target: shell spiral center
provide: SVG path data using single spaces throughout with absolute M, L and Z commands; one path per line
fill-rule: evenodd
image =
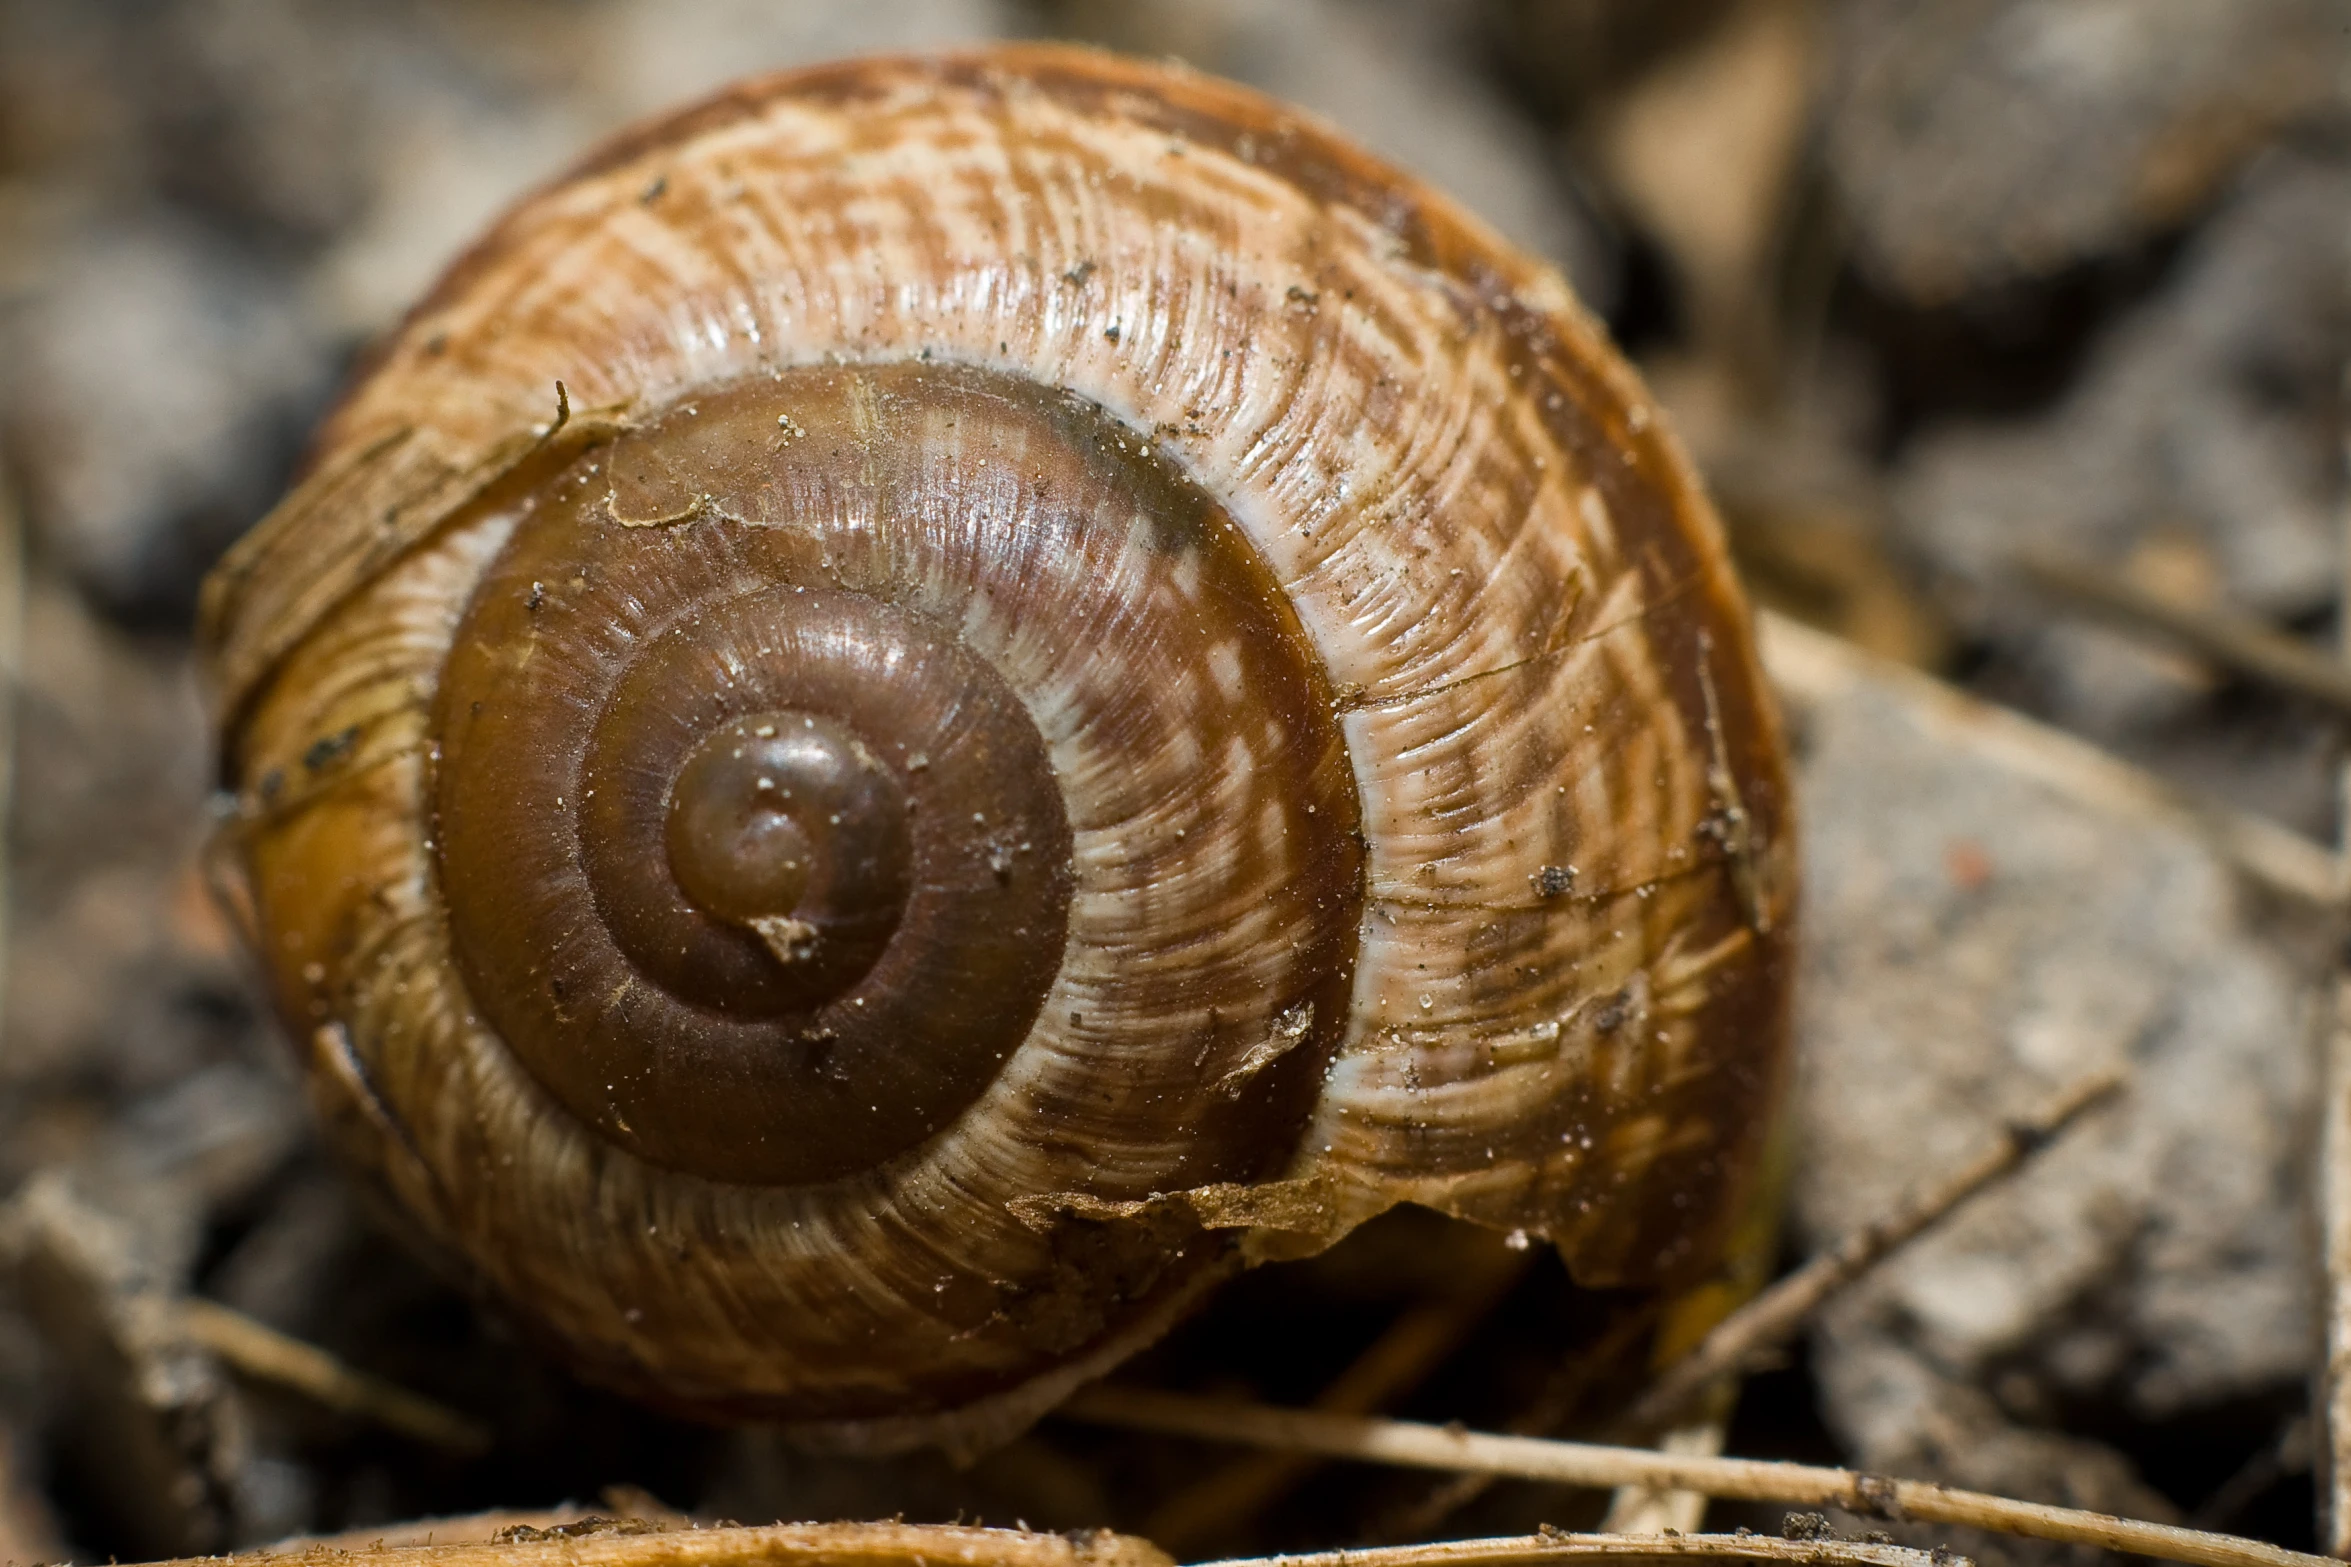
M 698 392 L 537 480 L 464 611 L 439 693 L 434 842 L 453 956 L 483 1017 L 543 1089 L 606 1139 L 654 1163 L 737 1185 L 806 1185 L 869 1172 L 944 1131 L 1000 1085 L 1015 1055 L 1132 1061 L 1135 1042 L 1154 1040 L 1172 1088 L 1216 1107 L 1182 1126 L 1191 1161 L 1222 1179 L 1284 1158 L 1341 1020 L 1362 874 L 1354 794 L 1330 691 L 1284 595 L 1220 507 L 1097 407 L 991 371 L 906 364 L 788 371 Z
M 847 725 L 810 714 L 786 712 L 736 721 L 708 737 L 690 754 L 672 785 L 664 839 L 671 869 L 685 896 L 714 918 L 752 930 L 811 1000 L 835 993 L 871 966 L 899 922 L 908 890 L 910 847 L 905 797 L 893 774 Z

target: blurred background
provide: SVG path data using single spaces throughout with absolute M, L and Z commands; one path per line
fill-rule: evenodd
M 813 1463 L 761 1437 L 672 1425 L 577 1388 L 375 1231 L 313 1146 L 290 1075 L 196 869 L 211 780 L 188 639 L 200 573 L 274 498 L 345 369 L 485 220 L 609 129 L 751 71 L 863 51 L 1054 35 L 1187 60 L 1316 110 L 1557 264 L 1643 370 L 1709 477 L 1758 600 L 1860 651 L 1788 696 L 1805 756 L 1813 917 L 1792 1257 L 1857 1223 L 2043 1087 L 2110 1053 L 2150 1085 L 2032 1187 L 1838 1306 L 1785 1368 L 1749 1385 L 1732 1449 L 1848 1462 L 2308 1541 L 2308 1044 L 2335 923 L 2304 876 L 2338 834 L 2347 364 L 2351 366 L 2351 15 L 2339 0 L 610 0 L 0 0 L 0 654 L 14 697 L 0 1137 L 0 1559 L 181 1553 L 470 1508 L 643 1499 L 733 1517 L 954 1516 L 1151 1530 L 1180 1555 L 1572 1523 L 1584 1502 L 1523 1487 L 1446 1498 L 1425 1478 L 1325 1469 L 1236 1487 L 1224 1454 L 1047 1426 L 979 1465 Z M 1378 1402 L 1429 1418 L 1574 1427 L 1558 1364 L 1580 1308 L 1549 1265 L 1405 1217 L 1320 1263 L 1244 1283 L 1139 1374 L 1288 1401 L 1313 1399 L 1400 1316 L 1439 1303 L 1452 1326 Z M 472 1425 L 435 1442 L 288 1391 L 152 1306 L 195 1293 L 450 1405 Z M 2161 780 L 2106 800 L 1954 722 L 1907 666 L 2039 721 L 2027 750 L 2080 769 L 2066 733 Z

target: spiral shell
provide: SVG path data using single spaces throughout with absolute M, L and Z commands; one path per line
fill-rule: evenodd
M 678 1407 L 779 1418 L 836 1445 L 972 1442 L 1011 1430 L 1145 1342 L 1236 1265 L 1311 1252 L 1402 1201 L 1554 1242 L 1585 1284 L 1668 1283 L 1708 1267 L 1753 1170 L 1783 1072 L 1793 875 L 1781 746 L 1715 520 L 1640 388 L 1560 282 L 1439 197 L 1280 106 L 1180 69 L 1046 46 L 866 62 L 758 80 L 618 140 L 507 215 L 384 342 L 319 435 L 306 478 L 210 582 L 205 617 L 236 811 L 224 843 L 320 1109 L 348 1154 L 448 1252 L 589 1375 Z

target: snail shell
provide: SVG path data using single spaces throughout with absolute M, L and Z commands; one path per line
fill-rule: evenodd
M 224 840 L 255 938 L 336 1140 L 424 1231 L 589 1375 L 675 1407 L 786 1420 L 811 1439 L 867 1448 L 1000 1437 L 1146 1342 L 1237 1265 L 1311 1252 L 1403 1201 L 1550 1241 L 1589 1285 L 1665 1283 L 1707 1268 L 1754 1168 L 1784 1067 L 1792 882 L 1782 751 L 1716 521 L 1638 384 L 1559 281 L 1440 197 L 1281 106 L 1183 70 L 1048 46 L 864 62 L 758 80 L 621 138 L 508 214 L 384 342 L 320 433 L 305 478 L 208 584 L 206 630 L 236 811 Z

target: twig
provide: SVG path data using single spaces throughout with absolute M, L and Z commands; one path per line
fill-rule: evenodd
M 1169 1567 L 1169 1558 L 1147 1541 L 1102 1530 L 1053 1535 L 1014 1530 L 886 1523 L 695 1527 L 649 1530 L 604 1518 L 552 1529 L 511 1530 L 487 1544 L 470 1540 L 481 1518 L 394 1525 L 378 1534 L 298 1541 L 236 1556 L 185 1559 L 153 1567 L 287 1567 L 291 1563 L 335 1564 L 363 1550 L 370 1567 Z M 1790 1567 L 1974 1567 L 1968 1558 L 1880 1543 L 1831 1539 L 1786 1539 L 1754 1534 L 1631 1537 L 1546 1531 L 1534 1535 L 1216 1561 L 1200 1567 L 1537 1567 L 1549 1563 L 1644 1564 L 1686 1560 L 1786 1564 Z M 423 1537 L 453 1527 L 466 1542 L 423 1543 Z
M 2051 597 L 2130 633 L 2152 634 L 2175 643 L 2225 669 L 2323 705 L 2340 717 L 2351 718 L 2351 666 L 2251 617 L 2223 610 L 2187 607 L 2151 593 L 2122 577 L 2035 546 L 2018 552 L 2013 559 L 2020 574 Z
M 2320 1205 L 2322 1224 L 2325 1346 L 2320 1381 L 2324 1460 L 2316 1474 L 2321 1541 L 2332 1556 L 2351 1556 L 2351 973 L 2338 968 L 2334 981 L 2333 1012 L 2326 1029 L 2321 1068 Z
M 0 466 L 0 823 L 9 820 L 14 776 L 15 709 L 20 682 L 24 602 L 23 547 L 20 515 L 6 469 Z M 37 1561 L 57 1555 L 57 1529 L 44 1500 L 23 1480 L 10 1431 L 0 1425 L 0 1562 Z M 0 833 L 0 976 L 5 976 L 9 871 L 6 833 Z M 0 1038 L 0 1057 L 5 1055 L 6 1041 Z
M 570 1503 L 551 1509 L 517 1510 L 505 1509 L 465 1514 L 430 1516 L 319 1535 L 299 1535 L 275 1541 L 247 1554 L 259 1557 L 299 1557 L 330 1553 L 338 1556 L 403 1547 L 453 1546 L 622 1532 L 642 1534 L 697 1527 L 692 1517 L 673 1509 L 640 1487 L 618 1484 L 603 1488 L 597 1509 Z
M 1523 1255 L 1514 1255 L 1452 1295 L 1408 1308 L 1326 1387 L 1312 1407 L 1329 1412 L 1361 1414 L 1377 1410 L 1424 1381 L 1488 1315 L 1524 1273 Z M 1249 1458 L 1220 1468 L 1165 1500 L 1145 1521 L 1142 1532 L 1165 1548 L 1178 1552 L 1235 1532 L 1294 1487 L 1321 1462 L 1307 1453 Z
M 2187 1520 L 2191 1527 L 2204 1529 L 2223 1528 L 2288 1475 L 2307 1473 L 2311 1467 L 2313 1428 L 2307 1412 L 2287 1420 L 2274 1439 L 2256 1451 L 2197 1507 Z
M 596 1515 L 574 1504 L 554 1509 L 504 1510 L 428 1517 L 322 1535 L 300 1535 L 278 1540 L 247 1553 L 249 1557 L 298 1557 L 323 1551 L 343 1554 L 415 1546 L 452 1545 L 488 1542 L 500 1536 L 513 1537 L 518 1530 L 552 1530 L 589 1521 Z
M 1700 1491 L 1716 1497 L 1835 1508 L 1862 1515 L 1959 1525 L 2214 1567 L 2321 1567 L 2330 1560 L 2251 1540 L 1828 1467 L 1746 1459 L 1673 1455 L 1640 1449 L 1488 1434 L 1403 1421 L 1246 1405 L 1155 1390 L 1097 1386 L 1075 1395 L 1059 1412 L 1092 1423 L 1407 1467 L 1487 1472 L 1574 1486 L 1609 1489 L 1627 1485 Z
M 2333 1011 L 2322 1045 L 2318 1200 L 2321 1230 L 2325 1344 L 2317 1387 L 2319 1464 L 2314 1476 L 2320 1541 L 2334 1557 L 2351 1556 L 2351 963 L 2337 959 Z M 2340 506 L 2339 549 L 2338 634 L 2351 657 L 2351 493 Z M 2351 760 L 2346 760 L 2340 775 L 2336 856 L 2339 882 L 2351 888 Z M 2343 468 L 2351 472 L 2351 421 L 2343 429 Z M 2351 365 L 2345 366 L 2344 387 L 2351 391 Z
M 424 1443 L 463 1455 L 477 1455 L 491 1447 L 491 1432 L 480 1423 L 437 1402 L 349 1366 L 318 1347 L 282 1333 L 246 1315 L 209 1300 L 188 1297 L 177 1305 L 180 1328 L 193 1340 L 246 1376 L 292 1390 L 340 1414 L 370 1421 Z
M 1542 1436 L 1552 1434 L 1574 1413 L 1602 1374 L 1618 1365 L 1654 1329 L 1662 1302 L 1652 1297 L 1640 1309 L 1624 1312 L 1590 1343 L 1578 1346 L 1571 1356 L 1554 1369 L 1536 1398 L 1507 1422 L 1507 1435 Z M 1479 1471 L 1450 1474 L 1420 1497 L 1376 1517 L 1365 1533 L 1373 1541 L 1403 1541 L 1423 1538 L 1454 1513 L 1469 1505 L 1504 1477 Z
M 2077 1082 L 2026 1116 L 2008 1123 L 1995 1141 L 1932 1186 L 1909 1195 L 1900 1206 L 1816 1256 L 1727 1316 L 1687 1355 L 1669 1367 L 1614 1425 L 1617 1434 L 1627 1436 L 1658 1430 L 1683 1413 L 1706 1388 L 1725 1376 L 1744 1373 L 1797 1333 L 1815 1310 L 1893 1251 L 1915 1238 L 1972 1196 L 2014 1170 L 2122 1084 L 2121 1074 L 2109 1070 Z
M 22 516 L 6 472 L 0 469 L 0 823 L 10 818 L 14 779 L 15 708 L 22 675 L 22 652 L 25 592 Z M 5 835 L 0 835 L 0 975 L 5 973 L 9 871 Z
M 1711 1499 L 1703 1492 L 1688 1490 L 1663 1490 L 1645 1486 L 1629 1486 L 1617 1488 L 1598 1527 L 1605 1533 L 1623 1535 L 1688 1534 L 1702 1526 Z M 1734 1389 L 1723 1383 L 1697 1418 L 1663 1431 L 1651 1446 L 1666 1454 L 1719 1456 L 1727 1442 L 1730 1419 L 1735 1403 Z
M 1776 687 L 1797 703 L 1830 700 L 1866 680 L 1901 695 L 1909 716 L 1923 728 L 1959 742 L 2017 774 L 2097 809 L 2176 823 L 2195 832 L 2237 868 L 2274 891 L 2323 908 L 2342 905 L 2345 885 L 2341 863 L 2333 848 L 2271 821 L 2194 796 L 2088 743 L 1897 664 L 1880 659 L 1770 611 L 1758 611 L 1756 622 L 1764 664 Z
M 488 1544 L 473 1541 L 480 1519 L 430 1520 L 325 1540 L 300 1540 L 237 1556 L 186 1559 L 153 1567 L 287 1567 L 291 1563 L 333 1564 L 363 1550 L 370 1567 L 1169 1567 L 1169 1558 L 1147 1541 L 1102 1530 L 1053 1536 L 1015 1530 L 890 1523 L 693 1527 L 649 1531 L 606 1518 L 556 1528 L 509 1530 Z M 1538 1567 L 1547 1563 L 1604 1563 L 1630 1567 L 1676 1560 L 1786 1564 L 1790 1567 L 1974 1567 L 1968 1558 L 1880 1543 L 1826 1539 L 1785 1539 L 1747 1533 L 1639 1538 L 1546 1531 L 1534 1535 L 1216 1561 L 1201 1567 Z M 433 1545 L 425 1537 L 453 1528 L 460 1539 Z
M 1969 1557 L 1886 1544 L 1832 1539 L 1786 1539 L 1754 1534 L 1689 1534 L 1645 1537 L 1548 1531 L 1537 1535 L 1436 1542 L 1427 1544 L 1311 1553 L 1206 1563 L 1200 1567 L 1516 1567 L 1520 1564 L 1591 1561 L 1623 1564 L 1691 1560 L 1785 1563 L 1824 1567 L 1974 1567 Z
M 894 1523 L 781 1524 L 762 1527 L 646 1528 L 641 1521 L 588 1520 L 584 1524 L 513 1532 L 485 1543 L 389 1545 L 365 1552 L 366 1567 L 1170 1567 L 1169 1558 L 1146 1541 L 1104 1530 L 1046 1534 L 1018 1530 Z M 238 1555 L 179 1559 L 156 1567 L 286 1567 L 292 1563 L 347 1567 L 351 1552 L 314 1542 Z

